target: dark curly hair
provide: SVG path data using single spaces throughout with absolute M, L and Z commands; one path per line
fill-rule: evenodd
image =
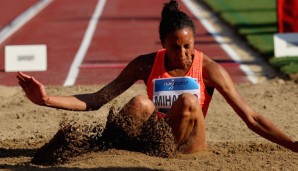
M 164 4 L 164 6 L 162 10 L 162 18 L 160 22 L 159 30 L 159 34 L 161 42 L 164 42 L 166 38 L 167 34 L 179 29 L 188 28 L 192 29 L 193 33 L 195 33 L 195 26 L 192 20 L 189 16 L 179 9 L 178 4 L 176 0 L 170 0 L 169 2 Z

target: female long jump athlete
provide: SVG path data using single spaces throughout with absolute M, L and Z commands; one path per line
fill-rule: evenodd
M 227 102 L 252 131 L 271 141 L 298 153 L 298 143 L 297 143 L 268 120 L 253 110 L 239 94 L 235 88 L 233 82 L 225 69 L 201 52 L 194 49 L 194 43 L 195 27 L 192 19 L 179 9 L 176 1 L 172 0 L 165 4 L 162 11 L 162 16 L 159 29 L 160 39 L 163 49 L 153 53 L 140 55 L 130 62 L 119 75 L 118 77 L 98 91 L 93 93 L 70 96 L 51 96 L 46 93 L 44 85 L 31 76 L 25 74 L 21 72 L 17 73 L 17 78 L 27 97 L 35 104 L 45 106 L 70 110 L 97 110 L 132 86 L 137 80 L 143 80 L 147 87 L 148 97 L 139 95 L 131 99 L 119 112 L 120 115 L 132 115 L 134 118 L 144 122 L 155 112 L 158 117 L 167 117 L 175 138 L 177 147 L 181 146 L 185 146 L 183 153 L 192 153 L 200 150 L 206 148 L 205 124 L 204 119 L 207 113 L 208 106 L 211 99 L 214 88 L 224 97 Z

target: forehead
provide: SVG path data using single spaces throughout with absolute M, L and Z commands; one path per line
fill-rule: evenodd
M 169 41 L 177 42 L 178 41 L 190 41 L 194 39 L 194 34 L 192 30 L 193 29 L 187 28 L 181 28 L 183 29 L 179 29 L 174 31 L 167 34 L 166 40 Z

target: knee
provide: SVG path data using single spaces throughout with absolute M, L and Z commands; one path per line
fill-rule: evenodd
M 201 117 L 197 115 L 202 115 L 203 117 L 202 111 L 200 107 L 199 100 L 195 95 L 189 93 L 185 93 L 181 95 L 180 95 L 177 101 L 178 103 L 177 105 L 181 112 L 176 113 L 181 116 L 179 117 L 181 118 L 194 121 L 200 118 Z
M 136 96 L 131 99 L 130 102 L 129 102 L 132 107 L 144 107 L 148 105 L 150 100 L 145 96 L 141 95 L 137 96 Z
M 154 112 L 155 108 L 153 104 L 150 99 L 147 98 L 147 96 L 143 96 L 139 95 L 141 96 L 136 96 L 131 99 L 121 110 L 119 113 L 125 115 L 129 116 L 133 116 L 134 119 L 140 119 L 143 121 L 149 118 L 153 112 Z
M 147 96 L 139 95 L 140 96 L 136 96 L 131 99 L 129 103 L 130 107 L 131 108 L 132 108 L 139 111 L 140 112 L 151 113 L 153 112 L 155 108 L 152 102 Z
M 191 112 L 200 108 L 199 101 L 199 99 L 194 95 L 189 93 L 185 93 L 179 96 L 179 100 L 181 104 L 180 104 L 185 110 L 189 110 Z

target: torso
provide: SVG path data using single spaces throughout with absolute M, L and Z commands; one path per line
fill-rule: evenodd
M 203 53 L 196 51 L 195 55 L 194 56 L 193 61 L 188 71 L 187 71 L 182 75 L 178 75 L 181 76 L 186 77 L 190 77 L 197 80 L 197 82 L 199 86 L 200 102 L 204 115 L 206 115 L 209 104 L 211 97 L 208 93 L 206 89 L 202 75 L 203 63 Z M 166 69 L 164 61 L 165 54 L 165 50 L 159 50 L 155 55 L 153 59 L 153 61 L 150 60 L 150 64 L 152 62 L 151 68 L 151 69 L 148 75 L 146 71 L 146 75 L 144 80 L 147 86 L 147 92 L 150 99 L 153 100 L 153 80 L 157 78 L 163 79 L 170 78 L 174 78 L 177 76 L 173 77 L 173 73 L 166 71 Z M 153 55 L 155 54 L 151 54 L 149 55 Z

